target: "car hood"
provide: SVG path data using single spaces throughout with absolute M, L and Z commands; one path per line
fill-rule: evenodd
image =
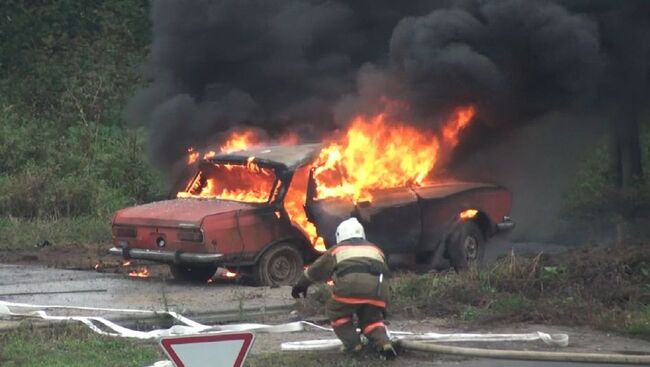
M 210 215 L 232 212 L 243 209 L 253 208 L 255 206 L 250 204 L 225 200 L 188 198 L 186 199 L 175 199 L 156 202 L 127 208 L 119 210 L 115 215 L 113 222 L 117 224 L 161 226 L 177 226 L 185 224 L 195 226 L 199 226 L 203 218 Z

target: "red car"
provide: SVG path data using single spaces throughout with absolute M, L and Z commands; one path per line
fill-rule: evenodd
M 359 201 L 338 197 L 319 199 L 311 165 L 321 149 L 320 143 L 252 149 L 228 154 L 221 154 L 198 161 L 196 174 L 182 193 L 173 199 L 122 209 L 113 218 L 114 247 L 109 252 L 127 259 L 141 259 L 169 264 L 174 278 L 186 280 L 208 280 L 219 265 L 253 279 L 259 285 L 285 285 L 293 283 L 301 273 L 305 264 L 312 262 L 319 254 L 313 243 L 323 242 L 326 248 L 333 245 L 336 225 L 345 219 L 355 215 L 364 225 L 368 239 L 381 247 L 386 254 L 414 254 L 417 261 L 434 268 L 453 267 L 463 269 L 469 261 L 481 260 L 486 239 L 499 231 L 512 228 L 515 224 L 508 218 L 512 197 L 506 189 L 492 184 L 460 182 L 443 182 L 421 187 L 407 187 L 378 190 L 372 193 L 372 201 Z

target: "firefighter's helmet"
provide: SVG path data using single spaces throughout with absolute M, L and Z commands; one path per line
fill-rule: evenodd
M 365 232 L 363 227 L 359 221 L 356 218 L 352 217 L 340 223 L 336 231 L 336 242 L 339 243 L 345 240 L 356 238 L 365 239 Z

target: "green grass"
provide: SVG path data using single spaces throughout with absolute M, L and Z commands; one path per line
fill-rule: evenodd
M 45 328 L 34 328 L 29 325 L 25 325 L 15 330 L 0 334 L 0 366 L 7 367 L 137 367 L 149 365 L 166 358 L 158 344 L 153 341 L 147 341 L 98 335 L 83 326 L 73 325 L 55 325 Z M 249 367 L 261 367 L 290 366 L 313 367 L 331 366 L 342 367 L 365 367 L 391 365 L 391 362 L 381 362 L 374 354 L 357 357 L 351 357 L 336 351 L 330 352 L 290 352 L 267 353 L 248 356 L 245 365 Z
M 646 305 L 642 307 L 638 311 L 631 313 L 625 331 L 628 334 L 639 337 L 645 339 L 650 340 L 650 305 Z
M 55 326 L 47 328 L 32 328 L 26 326 L 0 335 L 0 366 L 8 367 L 124 367 L 149 365 L 163 358 L 162 352 L 157 344 L 130 339 L 103 336 L 96 334 L 82 326 Z
M 267 353 L 249 356 L 244 364 L 248 367 L 265 367 L 288 366 L 313 367 L 321 367 L 325 366 L 332 367 L 360 367 L 391 366 L 395 364 L 390 361 L 381 361 L 374 355 L 366 355 L 359 357 L 354 357 L 335 351 L 329 352 L 287 352 Z
M 111 242 L 110 218 L 103 219 L 92 217 L 64 218 L 52 220 L 42 219 L 23 219 L 7 217 L 0 219 L 0 250 L 33 249 L 36 244 L 46 240 L 55 245 L 101 244 L 106 244 Z
M 523 322 L 527 321 L 563 325 L 587 325 L 609 331 L 650 339 L 650 265 L 650 246 L 629 246 L 621 248 L 597 249 L 583 249 L 555 258 L 543 256 L 529 257 L 510 255 L 487 267 L 470 269 L 464 273 L 400 274 L 391 280 L 391 313 L 397 314 L 443 317 L 450 317 L 466 323 Z

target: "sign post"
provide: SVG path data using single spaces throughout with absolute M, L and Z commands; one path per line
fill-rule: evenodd
M 181 336 L 165 337 L 161 339 L 160 344 L 163 349 L 172 362 L 177 367 L 241 367 L 254 341 L 254 334 L 251 332 L 238 332 L 234 333 L 205 334 Z

